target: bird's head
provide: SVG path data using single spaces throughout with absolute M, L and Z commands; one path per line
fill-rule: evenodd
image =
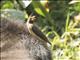
M 30 15 L 29 20 L 28 22 L 32 24 L 36 22 L 36 16 L 31 16 Z

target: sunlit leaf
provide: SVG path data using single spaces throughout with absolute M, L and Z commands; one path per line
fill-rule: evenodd
M 40 1 L 32 1 L 33 6 L 35 11 L 39 14 L 45 17 L 47 13 L 46 9 L 41 5 Z
M 0 8 L 4 9 L 8 8 L 6 9 L 10 8 L 13 8 L 13 3 L 9 1 L 6 1 L 4 5 Z

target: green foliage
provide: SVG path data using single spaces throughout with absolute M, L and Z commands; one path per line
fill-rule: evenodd
M 19 2 L 19 0 L 18 1 L 13 1 L 9 0 L 11 1 L 4 0 L 6 1 L 1 1 L 1 13 L 2 17 L 3 15 L 10 18 L 13 18 L 21 20 L 25 20 L 25 16 L 27 16 L 28 19 L 28 15 L 31 11 L 31 13 L 36 13 L 38 16 L 38 20 L 37 22 L 40 27 L 42 31 L 43 32 L 44 32 L 47 37 L 51 39 L 50 40 L 52 44 L 50 47 L 50 48 L 52 51 L 52 56 L 53 60 L 80 60 L 80 2 L 77 2 L 73 4 L 69 4 L 70 1 L 65 1 L 67 0 L 62 1 L 56 0 L 58 1 L 53 0 L 55 1 L 49 1 L 48 3 L 44 3 L 44 7 L 41 2 L 32 0 L 32 3 L 28 6 L 26 8 L 22 8 L 23 5 L 21 5 L 22 3 L 21 4 L 17 2 Z M 50 10 L 48 11 L 47 11 L 45 6 L 48 5 L 50 5 L 46 8 Z M 16 2 L 16 6 L 18 7 L 15 7 L 15 2 Z M 75 15 L 77 12 L 77 16 Z M 20 2 L 22 2 L 21 0 Z M 25 13 L 26 12 L 28 13 Z
M 46 10 L 42 6 L 40 2 L 34 1 L 32 2 L 34 9 L 37 13 L 41 15 L 44 16 L 44 18 L 47 12 L 45 12 Z M 41 7 L 41 8 L 40 7 Z M 43 12 L 44 11 L 44 12 Z
M 13 8 L 13 3 L 10 1 L 3 1 L 1 2 L 2 4 L 1 8 L 4 9 L 8 9 Z
M 77 27 L 78 23 L 76 22 L 72 23 L 72 21 L 69 22 L 70 18 L 69 20 L 69 14 L 68 14 L 66 22 L 66 24 L 65 28 L 66 28 L 64 33 L 63 33 L 61 37 L 59 36 L 57 35 L 59 34 L 55 35 L 55 36 L 52 40 L 52 44 L 51 48 L 53 53 L 53 60 L 66 60 L 64 59 L 69 60 L 80 60 L 80 36 L 79 38 L 80 34 L 80 27 L 79 28 L 75 28 L 75 27 L 76 26 L 72 27 L 75 23 Z M 80 23 L 78 24 L 80 25 Z M 79 22 L 79 21 L 78 20 L 78 22 Z M 73 25 L 70 25 L 71 24 Z

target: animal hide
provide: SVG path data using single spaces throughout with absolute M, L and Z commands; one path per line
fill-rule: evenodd
M 37 38 L 31 35 L 28 31 L 26 24 L 23 22 L 18 20 L 10 19 L 4 17 L 0 17 L 0 44 L 1 42 L 0 47 L 0 56 L 1 60 L 51 60 L 51 53 L 47 46 L 46 47 L 46 42 L 38 40 Z

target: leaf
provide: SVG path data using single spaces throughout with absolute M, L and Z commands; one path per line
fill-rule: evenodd
M 47 13 L 46 9 L 41 5 L 40 1 L 32 1 L 32 5 L 33 5 L 35 11 L 39 14 L 45 17 Z
M 6 3 L 0 8 L 3 9 L 7 9 L 5 8 L 9 9 L 7 8 L 13 8 L 13 3 L 9 1 L 4 2 Z
M 67 32 L 68 31 L 69 19 L 70 15 L 69 17 L 69 13 L 68 11 L 66 22 L 65 31 Z

